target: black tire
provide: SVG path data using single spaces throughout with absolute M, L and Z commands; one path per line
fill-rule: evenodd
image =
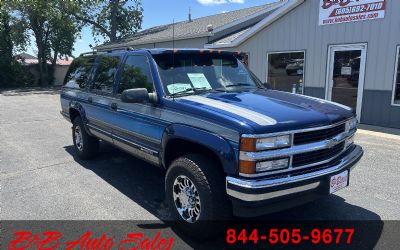
M 93 158 L 97 155 L 99 148 L 99 140 L 96 138 L 89 135 L 86 131 L 83 123 L 81 118 L 80 117 L 76 117 L 73 122 L 72 133 L 72 134 L 74 145 L 75 150 L 80 159 L 84 159 L 84 160 Z M 79 130 L 81 135 L 81 145 L 77 140 L 77 130 Z
M 170 209 L 175 225 L 181 232 L 189 234 L 195 238 L 201 239 L 210 238 L 218 234 L 225 221 L 230 219 L 232 215 L 231 203 L 227 196 L 225 188 L 225 176 L 220 165 L 215 162 L 209 157 L 197 154 L 191 154 L 179 158 L 173 161 L 167 171 L 165 184 L 166 194 L 166 201 Z M 200 199 L 200 213 L 198 220 L 189 222 L 184 219 L 180 214 L 175 203 L 174 194 L 174 181 L 183 176 L 188 177 L 197 189 Z

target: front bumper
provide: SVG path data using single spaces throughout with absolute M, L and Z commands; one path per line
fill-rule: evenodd
M 330 163 L 322 169 L 307 173 L 282 178 L 266 179 L 249 179 L 229 177 L 226 178 L 226 189 L 227 193 L 231 198 L 233 205 L 234 214 L 238 216 L 255 216 L 284 209 L 305 203 L 325 195 L 329 194 L 329 187 L 330 177 L 341 172 L 352 169 L 362 156 L 363 152 L 362 148 L 358 145 L 354 145 L 344 152 L 340 158 Z

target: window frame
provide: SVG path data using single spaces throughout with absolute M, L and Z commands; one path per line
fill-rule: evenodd
M 118 74 L 120 70 L 122 64 L 120 63 L 124 60 L 123 59 L 120 55 L 107 55 L 101 54 L 96 57 L 96 58 L 94 66 L 92 69 L 90 83 L 88 90 L 90 92 L 96 95 L 112 97 L 115 96 L 116 89 L 115 88 L 116 83 L 118 79 Z M 119 59 L 119 63 L 115 73 L 113 81 L 112 86 L 113 89 L 111 93 L 102 91 L 100 90 L 94 89 L 95 78 L 97 75 L 99 67 L 101 60 L 105 57 L 118 57 Z
M 394 73 L 392 89 L 392 93 L 391 104 L 393 106 L 400 107 L 400 103 L 395 103 L 395 98 L 396 88 L 397 82 L 398 68 L 400 62 L 399 58 L 400 58 L 399 54 L 400 52 L 400 45 L 397 45 L 396 48 L 396 55 L 395 60 Z
M 269 58 L 270 54 L 274 54 L 293 53 L 303 53 L 304 55 L 303 74 L 303 90 L 305 93 L 305 89 L 306 85 L 305 86 L 306 80 L 306 50 L 304 49 L 302 50 L 296 50 L 278 51 L 267 51 L 266 60 L 267 58 L 266 65 L 266 71 L 265 82 L 271 84 L 268 82 L 269 74 Z
M 130 56 L 139 56 L 144 57 L 146 58 L 146 62 L 149 68 L 152 82 L 153 84 L 153 92 L 150 93 L 157 93 L 154 76 L 153 74 L 153 70 L 150 63 L 150 59 L 147 55 L 143 54 L 127 54 L 123 59 L 121 62 L 119 69 L 117 73 L 117 78 L 116 76 L 117 81 L 115 84 L 115 96 L 120 97 L 122 93 L 118 93 L 121 77 L 122 74 L 125 66 L 126 62 Z

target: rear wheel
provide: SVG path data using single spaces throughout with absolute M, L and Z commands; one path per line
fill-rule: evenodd
M 75 150 L 80 158 L 83 159 L 88 159 L 92 158 L 97 154 L 99 147 L 99 140 L 96 138 L 91 136 L 87 133 L 85 129 L 81 118 L 79 117 L 78 117 L 73 120 L 72 134 Z
M 191 154 L 179 158 L 173 161 L 168 170 L 166 176 L 166 197 L 173 219 L 178 222 L 176 225 L 185 232 L 187 232 L 193 236 L 202 238 L 214 235 L 219 230 L 218 225 L 222 225 L 221 221 L 228 220 L 231 216 L 231 206 L 225 190 L 225 178 L 220 166 L 213 161 L 208 157 L 196 154 Z M 210 223 L 213 223 L 214 231 L 210 229 Z

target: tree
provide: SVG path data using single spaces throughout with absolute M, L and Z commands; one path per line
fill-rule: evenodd
M 69 9 L 69 14 L 82 22 L 82 25 L 91 26 L 94 37 L 102 36 L 106 41 L 114 42 L 123 37 L 129 35 L 136 33 L 141 27 L 143 19 L 143 9 L 140 0 L 80 0 L 75 2 L 75 6 Z
M 20 65 L 13 55 L 15 51 L 21 51 L 25 49 L 29 41 L 24 22 L 20 22 L 9 14 L 9 10 L 6 5 L 1 4 L 0 7 L 0 87 L 11 87 L 21 83 L 25 79 L 20 76 L 25 74 L 20 74 L 22 69 Z
M 9 4 L 14 16 L 26 23 L 28 28 L 34 35 L 38 53 L 37 57 L 38 59 L 39 84 L 47 86 L 52 80 L 52 71 L 49 71 L 48 62 L 49 61 L 55 62 L 59 56 L 67 56 L 72 54 L 73 45 L 78 32 L 76 20 L 67 15 L 65 8 L 69 7 L 70 2 L 72 7 L 73 1 L 63 1 L 26 0 L 24 1 L 10 1 Z

